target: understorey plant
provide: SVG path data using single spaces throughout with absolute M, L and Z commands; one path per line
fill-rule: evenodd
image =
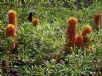
M 67 25 L 65 33 L 66 38 L 66 42 L 64 48 L 64 52 L 67 53 L 71 53 L 70 47 L 71 48 L 72 46 L 72 49 L 75 45 L 76 32 L 76 28 L 78 24 L 78 22 L 77 18 L 73 17 L 69 17 L 67 21 Z
M 6 27 L 5 28 L 5 34 L 6 38 L 12 37 L 10 38 L 12 38 L 12 42 L 10 44 L 9 49 L 8 49 L 11 54 L 11 50 L 15 48 L 15 39 L 17 28 L 17 19 L 16 12 L 12 10 L 9 10 L 7 14 L 7 16 L 8 22 Z
M 72 52 L 71 49 L 71 48 L 75 48 L 76 47 L 81 48 L 82 49 L 87 47 L 85 46 L 89 46 L 90 40 L 88 36 L 88 34 L 92 32 L 92 29 L 90 25 L 85 25 L 81 32 L 78 34 L 77 35 L 77 30 L 76 26 L 78 25 L 78 21 L 77 18 L 73 17 L 69 17 L 71 18 L 68 18 L 67 22 L 66 35 L 66 42 L 64 50 L 66 54 L 66 51 L 68 53 Z

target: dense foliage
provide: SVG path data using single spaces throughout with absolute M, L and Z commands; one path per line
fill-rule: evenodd
M 46 1 L 48 0 L 42 1 L 38 0 L 30 1 L 26 0 L 28 1 L 21 0 L 21 2 L 19 1 L 0 1 L 0 65 L 1 63 L 0 70 L 0 74 L 6 76 L 6 75 L 19 76 L 88 76 L 92 75 L 97 76 L 101 76 L 102 74 L 102 28 L 101 25 L 98 31 L 94 26 L 93 21 L 94 13 L 97 12 L 102 12 L 102 5 L 101 7 L 102 1 L 100 0 L 74 0 L 66 1 L 56 0 L 52 0 Z M 65 31 L 67 25 L 66 20 L 71 16 L 76 17 L 78 20 L 77 33 L 79 33 L 84 26 L 88 24 L 89 25 L 93 28 L 93 31 L 87 36 L 90 38 L 89 47 L 84 48 L 84 49 L 76 47 L 72 48 L 70 48 L 71 52 L 70 54 L 67 53 L 69 50 L 69 48 L 65 54 L 63 50 L 65 47 L 66 42 Z M 7 25 L 7 12 L 11 9 L 15 11 L 17 15 L 17 32 L 15 38 L 9 37 L 7 38 L 5 35 L 5 28 Z M 33 17 L 38 18 L 40 23 L 36 26 L 34 26 L 31 21 L 30 23 L 28 20 L 28 16 L 31 11 L 33 15 Z M 8 50 L 13 40 L 15 43 L 15 48 L 10 51 Z

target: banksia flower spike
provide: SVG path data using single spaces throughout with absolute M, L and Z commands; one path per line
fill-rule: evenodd
M 36 26 L 39 24 L 39 19 L 35 18 L 32 18 L 32 23 L 35 27 Z
M 8 24 L 12 24 L 16 26 L 17 24 L 16 12 L 12 10 L 9 10 L 7 14 L 8 20 Z
M 101 24 L 101 13 L 97 12 L 99 13 L 95 13 L 94 18 L 94 24 L 97 29 L 99 29 Z
M 16 34 L 16 28 L 13 24 L 9 24 L 6 26 L 5 33 L 6 37 L 10 37 L 14 38 Z
M 75 42 L 75 46 L 79 47 L 80 49 L 80 47 L 83 48 L 83 36 L 81 35 L 77 35 L 79 36 L 76 36 Z
M 87 43 L 89 40 L 87 36 L 88 34 L 92 32 L 92 28 L 88 25 L 86 25 L 83 30 L 82 33 L 84 43 Z
M 78 20 L 77 19 L 73 17 L 69 17 L 67 21 L 67 27 L 66 32 L 67 40 L 69 40 L 69 44 L 68 42 L 69 46 L 72 46 L 73 47 L 75 43 L 76 30 L 76 27 L 78 23 Z

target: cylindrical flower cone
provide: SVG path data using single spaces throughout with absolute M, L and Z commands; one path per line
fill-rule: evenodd
M 77 18 L 73 17 L 69 17 L 67 21 L 67 26 L 69 26 L 76 27 L 78 23 L 78 22 Z
M 73 29 L 69 27 L 67 29 L 67 38 L 69 45 L 70 46 L 74 46 L 75 38 L 75 29 L 73 27 Z M 71 30 L 70 31 L 70 29 L 71 29 Z M 68 35 L 68 33 L 69 33 L 69 34 Z M 72 36 L 72 34 L 73 34 L 73 35 Z
M 66 32 L 67 40 L 70 42 L 68 43 L 70 47 L 71 45 L 73 47 L 75 43 L 76 30 L 76 27 L 78 23 L 78 20 L 76 18 L 72 17 L 70 17 L 69 19 L 68 17 L 67 24 L 67 28 Z
M 80 47 L 83 48 L 83 36 L 79 35 L 77 37 L 76 35 L 75 44 L 76 46 L 80 48 Z
M 85 36 L 90 33 L 92 32 L 92 27 L 89 26 L 91 25 L 87 25 L 83 28 L 82 35 Z
M 35 18 L 32 18 L 32 23 L 35 27 L 36 26 L 39 24 L 39 19 Z
M 94 23 L 97 28 L 99 28 L 101 24 L 101 13 L 97 12 L 96 14 L 95 12 L 94 19 Z
M 10 37 L 14 38 L 16 34 L 16 28 L 13 24 L 9 24 L 6 26 L 5 33 L 6 37 Z
M 8 20 L 8 24 L 12 24 L 16 26 L 17 26 L 17 21 L 16 12 L 12 10 L 9 10 L 7 14 Z
M 84 43 L 87 43 L 89 41 L 89 37 L 88 39 L 87 35 L 92 32 L 92 28 L 88 25 L 86 25 L 83 29 L 82 34 Z

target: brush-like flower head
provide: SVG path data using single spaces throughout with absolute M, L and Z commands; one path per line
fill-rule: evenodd
M 79 47 L 83 47 L 83 36 L 82 35 L 78 35 L 77 37 L 76 35 L 75 44 L 78 48 Z
M 5 33 L 6 37 L 10 37 L 10 36 L 14 38 L 16 34 L 16 28 L 13 24 L 9 24 L 6 26 Z
M 69 17 L 67 21 L 67 26 L 76 27 L 78 23 L 78 22 L 77 18 L 73 17 Z
M 87 43 L 89 41 L 89 37 L 88 39 L 87 35 L 92 32 L 92 28 L 88 25 L 86 25 L 83 29 L 82 33 L 80 34 L 82 34 L 84 43 Z
M 89 26 L 91 25 L 87 25 L 83 28 L 82 35 L 85 36 L 90 33 L 92 32 L 92 27 Z
M 101 19 L 101 15 L 98 11 L 96 14 L 95 12 L 94 19 L 94 24 L 97 26 L 101 25 L 100 24 Z
M 69 39 L 69 46 L 74 46 L 75 42 L 76 31 L 76 27 L 78 23 L 78 20 L 74 17 L 69 17 L 67 21 L 66 36 L 68 41 Z
M 7 14 L 8 20 L 8 24 L 12 24 L 16 26 L 17 25 L 17 21 L 16 18 L 17 20 L 16 16 L 16 12 L 12 10 L 9 10 Z
M 39 19 L 35 18 L 32 18 L 32 23 L 35 27 L 36 26 L 39 24 Z

